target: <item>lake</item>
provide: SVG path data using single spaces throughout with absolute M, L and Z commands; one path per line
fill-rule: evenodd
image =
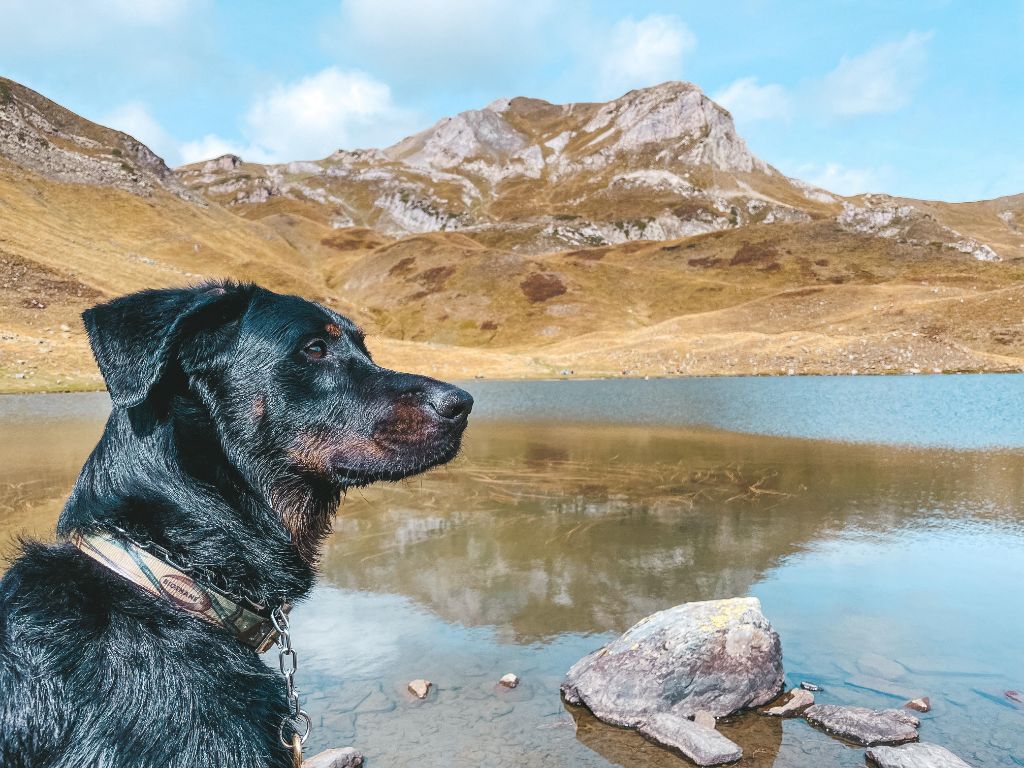
M 686 601 L 754 594 L 782 637 L 788 685 L 807 679 L 825 686 L 817 701 L 897 708 L 911 694 L 929 695 L 934 711 L 922 716 L 921 739 L 947 746 L 974 766 L 1024 766 L 1024 709 L 1011 692 L 1024 690 L 1024 375 L 988 376 L 726 378 L 643 381 L 466 382 L 477 401 L 462 456 L 447 467 L 406 482 L 349 493 L 326 548 L 321 585 L 292 618 L 300 665 L 298 682 L 316 727 L 307 751 L 351 744 L 366 753 L 370 766 L 685 766 L 687 762 L 561 703 L 557 686 L 569 665 L 649 613 Z M 82 462 L 98 436 L 109 404 L 104 394 L 0 396 L 0 527 L 8 542 L 15 533 L 47 537 Z M 745 715 L 721 724 L 721 731 L 744 747 L 746 766 L 864 766 L 863 750 L 843 745 L 802 722 Z M 424 703 L 405 694 L 406 682 L 424 676 L 437 686 Z M 506 671 L 522 677 L 515 691 L 494 685 Z

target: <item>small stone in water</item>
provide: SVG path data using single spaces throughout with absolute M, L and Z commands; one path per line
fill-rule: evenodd
M 904 706 L 908 708 L 919 712 L 926 713 L 931 710 L 930 701 L 929 697 L 919 697 L 907 702 Z
M 352 747 L 330 749 L 322 752 L 313 757 L 303 761 L 302 768 L 357 768 L 363 765 L 363 756 Z
M 697 725 L 714 730 L 716 728 L 717 722 L 715 717 L 712 713 L 705 711 L 698 711 L 694 717 L 694 721 Z
M 412 681 L 408 685 L 408 690 L 419 699 L 426 699 L 432 685 L 430 681 L 423 679 L 417 679 Z
M 519 683 L 519 677 L 513 673 L 508 673 L 499 679 L 499 684 L 511 689 L 517 687 Z
M 790 697 L 785 703 L 779 706 L 773 707 L 763 712 L 765 716 L 784 717 L 798 714 L 801 711 L 814 704 L 814 695 L 808 691 L 800 688 L 795 688 L 790 691 Z
M 823 688 L 817 684 L 806 681 L 802 681 L 799 687 L 806 691 L 815 692 L 819 692 L 823 690 Z

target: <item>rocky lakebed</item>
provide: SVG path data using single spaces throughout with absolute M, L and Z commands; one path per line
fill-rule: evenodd
M 567 673 L 560 689 L 565 703 L 571 707 L 584 707 L 603 723 L 634 730 L 653 743 L 700 767 L 743 762 L 743 749 L 716 728 L 720 720 L 753 710 L 765 718 L 803 718 L 812 726 L 849 745 L 863 746 L 866 764 L 878 768 L 971 768 L 968 763 L 941 745 L 921 741 L 922 720 L 916 715 L 932 711 L 927 696 L 910 697 L 901 708 L 874 708 L 817 702 L 828 697 L 822 686 L 808 679 L 786 692 L 781 639 L 763 613 L 759 599 L 746 597 L 680 604 L 644 618 L 619 637 L 579 660 Z M 355 768 L 364 764 L 360 752 L 350 747 L 328 750 L 304 762 L 305 768 Z M 859 687 L 877 686 L 879 694 L 891 696 L 896 685 L 883 679 L 896 663 L 868 657 L 861 662 L 881 676 L 860 679 Z M 419 678 L 408 683 L 407 694 L 425 701 L 434 684 Z M 496 688 L 514 689 L 520 682 L 515 672 L 496 680 Z M 1012 701 L 1016 692 L 1005 692 Z

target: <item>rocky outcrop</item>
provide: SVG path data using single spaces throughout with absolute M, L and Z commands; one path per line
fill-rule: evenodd
M 577 662 L 568 673 L 561 688 L 567 702 L 588 707 L 600 720 L 619 726 L 636 727 L 662 713 L 688 719 L 703 710 L 720 717 L 763 704 L 775 698 L 783 684 L 781 642 L 754 597 L 684 604 L 644 618 L 619 638 Z
M 905 711 L 893 709 L 873 710 L 862 707 L 850 707 L 835 705 L 813 705 L 805 711 L 804 716 L 808 722 L 838 737 L 866 746 L 893 744 L 915 741 L 918 737 L 919 720 Z
M 1001 261 L 999 254 L 990 246 L 975 239 L 966 237 L 956 230 L 942 224 L 931 214 L 906 201 L 901 201 L 886 195 L 863 195 L 860 205 L 849 202 L 842 202 L 842 211 L 836 218 L 836 222 L 842 229 L 856 234 L 877 236 L 917 245 L 936 245 L 967 254 L 980 261 Z
M 242 162 L 239 156 L 231 154 L 226 154 L 205 162 L 202 166 L 203 173 L 211 174 L 219 172 L 226 172 L 235 170 Z
M 31 90 L 0 77 L 0 157 L 46 178 L 72 183 L 114 187 L 142 195 L 151 195 L 155 189 L 163 189 L 184 199 L 200 200 L 188 191 L 160 158 L 145 145 L 128 135 L 93 123 L 78 116 Z
M 997 253 L 991 247 L 972 238 L 966 238 L 950 243 L 945 244 L 949 247 L 960 252 L 969 254 L 979 261 L 1000 261 L 1001 259 Z M 952 233 L 957 235 L 960 233 Z
M 933 744 L 923 743 L 915 743 L 896 747 L 884 746 L 874 747 L 867 750 L 866 755 L 868 764 L 877 768 L 971 768 L 970 765 L 945 748 Z

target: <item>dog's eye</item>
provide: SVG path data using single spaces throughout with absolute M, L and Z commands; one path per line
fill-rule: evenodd
M 323 359 L 327 353 L 327 346 L 325 342 L 321 340 L 312 340 L 306 344 L 303 348 L 304 353 L 310 358 L 316 360 Z

